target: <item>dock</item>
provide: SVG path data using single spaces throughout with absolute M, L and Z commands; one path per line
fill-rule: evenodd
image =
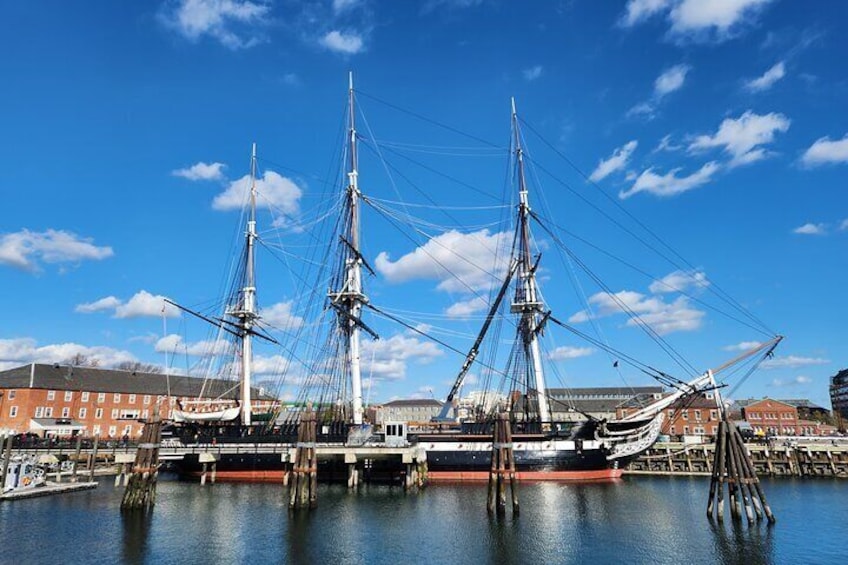
M 59 483 L 48 482 L 42 486 L 14 491 L 0 495 L 0 501 L 9 501 L 20 500 L 66 493 L 93 489 L 98 486 L 98 482 Z
M 841 443 L 836 445 L 811 442 L 800 442 L 794 443 L 746 443 L 745 447 L 759 476 L 784 477 L 819 477 L 848 478 L 848 445 Z M 625 475 L 680 476 L 711 476 L 715 450 L 714 444 L 688 444 L 669 442 L 656 444 L 638 458 L 632 461 L 624 470 Z

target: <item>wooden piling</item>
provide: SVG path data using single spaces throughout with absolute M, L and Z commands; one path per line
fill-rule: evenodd
M 724 484 L 728 486 L 731 514 L 734 520 L 742 520 L 743 510 L 749 524 L 753 524 L 756 516 L 757 521 L 762 520 L 764 513 L 770 523 L 774 523 L 775 519 L 767 502 L 748 451 L 735 424 L 723 417 L 719 425 L 707 510 L 707 515 L 711 520 L 714 514 L 719 521 L 723 519 L 724 501 L 723 502 Z
M 158 459 L 161 437 L 161 421 L 159 413 L 159 406 L 155 405 L 153 411 L 152 418 L 147 421 L 144 426 L 129 481 L 126 487 L 121 505 L 121 510 L 148 510 L 154 507 L 159 464 Z
M 2 473 L 0 473 L 0 492 L 4 488 L 9 464 L 11 459 L 13 443 L 13 437 L 10 436 L 5 437 L 3 442 L 0 442 L 0 451 L 1 449 L 3 454 L 2 469 Z
M 92 451 L 90 458 L 89 477 L 89 482 L 94 482 L 95 473 L 96 461 L 98 450 L 99 440 L 99 436 L 95 436 Z
M 488 512 L 504 515 L 506 511 L 506 485 L 508 476 L 511 494 L 513 512 L 516 516 L 519 512 L 515 467 L 512 440 L 510 425 L 507 414 L 500 412 L 494 424 L 491 462 L 488 489 L 487 504 Z
M 291 509 L 306 508 L 313 508 L 317 506 L 317 455 L 316 450 L 317 428 L 316 416 L 310 403 L 301 419 L 298 429 L 298 440 L 295 451 L 295 459 L 289 486 L 289 505 Z
M 81 450 L 82 442 L 82 435 L 78 435 L 76 443 L 73 463 L 72 472 L 72 482 L 77 482 L 78 479 L 77 474 Z

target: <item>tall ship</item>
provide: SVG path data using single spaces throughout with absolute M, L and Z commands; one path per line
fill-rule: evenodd
M 212 443 L 294 444 L 300 419 L 307 406 L 317 414 L 319 444 L 368 445 L 378 449 L 386 435 L 368 418 L 363 380 L 363 338 L 380 339 L 367 317 L 376 315 L 465 356 L 438 418 L 403 437 L 403 442 L 426 452 L 429 480 L 461 481 L 487 479 L 491 464 L 493 425 L 499 414 L 506 414 L 511 426 L 516 470 L 520 479 L 599 480 L 619 477 L 627 463 L 655 444 L 670 408 L 720 387 L 715 374 L 737 364 L 768 357 L 781 338 L 768 339 L 720 368 L 678 378 L 651 366 L 560 319 L 544 299 L 538 275 L 545 269 L 532 227 L 540 225 L 552 247 L 561 245 L 556 228 L 531 208 L 531 193 L 526 176 L 526 161 L 515 100 L 511 106 L 510 159 L 515 190 L 509 197 L 515 204 L 511 243 L 499 261 L 505 272 L 485 301 L 488 310 L 471 348 L 463 352 L 408 320 L 372 303 L 364 287 L 365 275 L 376 275 L 362 250 L 361 206 L 372 202 L 360 188 L 355 95 L 352 74 L 349 81 L 341 190 L 337 202 L 337 214 L 326 255 L 321 261 L 331 272 L 317 274 L 312 289 L 326 288 L 316 312 L 324 320 L 286 337 L 287 356 L 298 360 L 300 387 L 295 400 L 286 406 L 266 404 L 258 411 L 251 396 L 254 339 L 281 345 L 264 326 L 256 303 L 257 283 L 254 271 L 256 240 L 256 148 L 251 161 L 251 182 L 243 251 L 223 314 L 211 317 L 180 306 L 231 338 L 237 374 L 240 393 L 238 403 L 199 406 L 181 405 L 173 413 L 173 434 L 185 444 Z M 669 388 L 669 393 L 616 418 L 600 419 L 587 414 L 581 421 L 558 421 L 553 410 L 544 367 L 551 356 L 544 353 L 543 335 L 555 328 L 585 340 L 615 359 L 614 365 L 627 364 Z M 278 453 L 220 453 L 216 476 L 221 480 L 280 480 L 287 465 Z M 458 397 L 472 369 L 480 372 L 481 393 L 476 404 L 461 411 Z M 203 466 L 200 455 L 190 455 L 175 463 L 181 475 L 198 476 Z M 648 335 L 664 343 L 660 335 L 625 304 L 619 304 Z M 319 460 L 319 475 L 332 476 L 336 462 Z M 513 334 L 508 348 L 499 333 L 505 329 Z M 570 262 L 580 262 L 563 246 Z M 291 349 L 304 342 L 297 355 Z

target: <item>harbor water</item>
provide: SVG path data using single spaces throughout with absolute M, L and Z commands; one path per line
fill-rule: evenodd
M 490 517 L 486 511 L 486 485 L 432 485 L 420 493 L 406 493 L 402 488 L 364 485 L 355 493 L 341 486 L 320 486 L 318 509 L 289 513 L 284 487 L 277 485 L 225 484 L 205 485 L 165 480 L 159 482 L 157 504 L 150 514 L 121 514 L 119 507 L 123 488 L 104 478 L 97 490 L 0 504 L 3 543 L 0 560 L 3 564 L 134 563 L 168 564 L 291 563 L 375 564 L 386 563 L 651 563 L 807 563 L 836 564 L 848 561 L 848 523 L 843 516 L 848 504 L 848 483 L 838 480 L 764 479 L 764 489 L 778 520 L 774 526 L 738 524 L 711 525 L 705 515 L 709 479 L 690 477 L 627 477 L 617 482 L 580 484 L 552 483 L 520 484 L 521 511 L 519 516 Z

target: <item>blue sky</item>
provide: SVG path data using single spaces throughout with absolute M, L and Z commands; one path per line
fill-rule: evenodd
M 440 259 L 464 280 L 453 283 L 432 260 L 447 245 L 483 263 L 509 226 L 503 200 L 507 182 L 510 96 L 517 100 L 528 155 L 540 165 L 529 174 L 533 208 L 548 219 L 652 275 L 652 280 L 574 240 L 573 249 L 698 370 L 719 365 L 743 344 L 767 337 L 718 313 L 715 289 L 722 289 L 786 340 L 766 367 L 747 380 L 733 395 L 811 399 L 828 407 L 827 378 L 844 366 L 848 231 L 847 39 L 838 26 L 848 15 L 844 2 L 641 0 L 622 2 L 571 1 L 526 3 L 480 0 L 425 0 L 420 2 L 183 0 L 162 2 L 21 2 L 4 4 L 1 27 L 0 152 L 0 285 L 5 322 L 0 329 L 0 367 L 62 361 L 79 352 L 108 366 L 125 360 L 161 364 L 169 350 L 177 366 L 190 366 L 208 331 L 168 310 L 163 324 L 161 296 L 198 308 L 212 304 L 224 288 L 239 224 L 251 143 L 258 143 L 260 178 L 260 230 L 276 256 L 259 265 L 260 304 L 285 341 L 308 340 L 316 324 L 306 306 L 308 259 L 320 250 L 313 227 L 336 195 L 348 72 L 355 72 L 360 134 L 369 140 L 360 165 L 360 186 L 384 211 L 364 210 L 363 250 L 378 274 L 367 281 L 368 296 L 380 308 L 432 329 L 442 340 L 464 351 L 471 344 L 492 279 L 451 254 Z M 368 399 L 445 395 L 462 359 L 442 346 L 374 317 L 381 341 L 366 344 Z M 613 345 L 669 372 L 678 369 L 593 288 L 584 286 L 582 302 L 550 236 L 537 228 L 544 296 L 558 318 L 588 328 L 592 318 Z M 562 332 L 545 336 L 552 365 L 548 386 L 649 385 L 636 371 L 613 371 L 610 357 Z M 683 272 L 628 239 L 585 201 L 635 229 L 630 213 L 687 259 Z M 269 374 L 295 351 L 260 350 L 259 372 Z M 389 210 L 421 219 L 421 232 L 397 230 L 386 218 Z

